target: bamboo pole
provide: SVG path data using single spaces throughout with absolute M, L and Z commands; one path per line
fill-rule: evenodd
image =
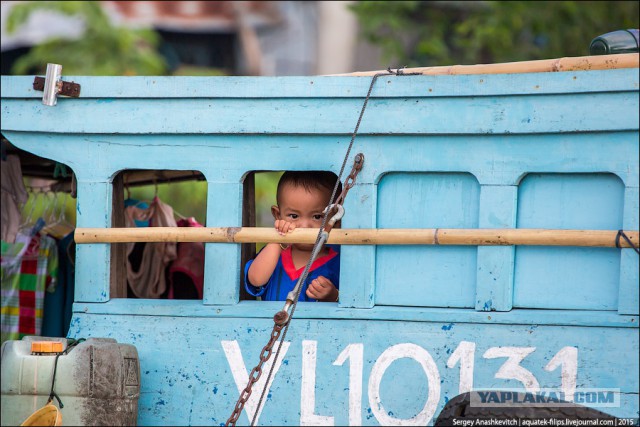
M 455 75 L 478 74 L 496 74 L 519 73 L 578 71 L 599 70 L 625 68 L 640 68 L 640 54 L 636 53 L 573 57 L 567 57 L 552 59 L 526 61 L 490 64 L 460 65 L 425 67 L 408 68 L 401 70 L 405 73 L 419 73 L 425 75 Z M 333 76 L 372 76 L 378 73 L 383 73 L 388 70 L 355 72 L 342 74 L 333 74 Z
M 446 229 L 335 229 L 330 232 L 328 243 L 346 245 L 460 245 L 485 246 L 518 245 L 607 247 L 616 247 L 617 230 L 573 230 L 551 229 Z M 146 227 L 144 228 L 77 228 L 74 235 L 76 243 L 165 242 L 247 243 L 315 243 L 318 229 L 295 229 L 292 233 L 282 236 L 271 227 Z M 639 231 L 624 231 L 636 247 L 639 240 Z M 618 238 L 620 247 L 631 247 L 624 238 Z

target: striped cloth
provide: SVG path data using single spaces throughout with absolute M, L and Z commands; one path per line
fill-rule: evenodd
M 40 335 L 42 328 L 44 297 L 45 290 L 52 292 L 55 288 L 58 265 L 58 257 L 56 240 L 48 236 L 37 234 L 32 237 L 18 232 L 15 243 L 2 242 L 1 273 L 1 341 L 18 340 L 27 335 Z

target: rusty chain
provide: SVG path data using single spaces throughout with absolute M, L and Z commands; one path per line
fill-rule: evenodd
M 262 369 L 264 364 L 270 357 L 273 350 L 273 346 L 279 337 L 283 328 L 287 323 L 281 323 L 282 316 L 282 312 L 278 312 L 274 317 L 274 325 L 269 342 L 262 349 L 260 357 L 260 362 L 254 367 L 249 376 L 249 380 L 247 385 L 241 393 L 233 412 L 227 421 L 225 425 L 229 426 L 231 425 L 234 427 L 246 403 L 251 395 L 253 386 L 259 379 L 262 374 Z
M 345 180 L 342 193 L 340 195 L 336 200 L 335 204 L 343 204 L 345 199 L 348 192 L 355 184 L 356 179 L 358 174 L 362 168 L 364 163 L 364 154 L 358 153 L 354 158 L 354 163 L 352 169 L 350 173 Z

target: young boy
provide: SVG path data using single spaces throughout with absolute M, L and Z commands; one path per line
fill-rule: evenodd
M 282 176 L 278 184 L 276 197 L 277 205 L 272 206 L 271 210 L 275 220 L 275 228 L 282 236 L 297 228 L 320 228 L 324 215 L 323 211 L 330 203 L 330 198 L 338 176 L 331 172 L 321 171 L 287 171 Z M 266 301 L 284 301 L 288 293 L 294 288 L 303 272 L 312 254 L 313 244 L 292 244 L 287 247 L 277 243 L 268 243 L 245 267 L 245 288 L 252 296 L 259 296 Z M 336 302 L 338 298 L 339 276 L 339 247 L 334 245 L 325 245 L 317 256 L 310 269 L 307 279 L 300 292 L 299 301 L 321 301 Z M 340 185 L 336 194 L 340 194 L 341 189 Z M 334 227 L 339 227 L 339 221 Z

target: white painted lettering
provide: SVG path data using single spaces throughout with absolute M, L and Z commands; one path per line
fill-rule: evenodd
M 398 426 L 427 425 L 433 416 L 440 398 L 440 376 L 436 365 L 432 357 L 427 350 L 415 344 L 409 343 L 403 343 L 389 347 L 382 353 L 373 366 L 369 381 L 368 391 L 369 397 L 369 403 L 373 413 L 376 418 L 381 425 Z M 407 419 L 400 419 L 389 416 L 382 405 L 380 397 L 380 384 L 384 373 L 391 364 L 391 363 L 400 358 L 410 358 L 416 360 L 422 367 L 427 376 L 429 393 L 424 408 L 414 417 Z
M 341 353 L 333 364 L 337 366 L 343 365 L 346 360 L 350 358 L 349 377 L 349 426 L 358 426 L 362 425 L 362 393 L 363 373 L 364 347 L 362 343 L 349 344 Z
M 302 343 L 302 369 L 301 402 L 301 409 L 300 426 L 334 426 L 334 418 L 331 416 L 323 416 L 314 414 L 315 410 L 315 394 L 316 372 L 317 346 L 317 341 L 305 340 Z
M 528 355 L 537 349 L 534 347 L 492 347 L 487 350 L 482 357 L 487 358 L 497 358 L 504 357 L 508 358 L 495 375 L 495 378 L 506 379 L 514 379 L 520 381 L 524 386 L 527 392 L 535 393 L 539 391 L 539 383 L 533 374 L 528 370 L 518 364 Z
M 459 390 L 459 394 L 461 394 L 472 391 L 473 387 L 474 358 L 475 352 L 476 344 L 472 342 L 462 341 L 451 355 L 447 362 L 447 368 L 453 368 L 460 360 Z
M 561 371 L 561 387 L 567 401 L 573 401 L 576 388 L 577 380 L 578 349 L 575 347 L 567 346 L 558 351 L 555 355 L 544 368 L 547 371 L 554 371 L 558 366 L 562 366 Z
M 223 348 L 239 393 L 240 395 L 249 382 L 249 373 L 246 368 L 240 348 L 237 340 L 227 341 L 222 340 L 221 344 Z M 265 382 L 272 365 L 275 357 L 271 357 L 263 366 L 263 372 L 259 379 L 253 386 L 251 395 L 244 406 L 249 422 L 253 420 L 257 405 L 265 385 Z M 290 346 L 290 342 L 282 342 L 282 347 L 272 375 L 269 381 L 268 388 L 270 388 L 273 381 Z M 256 418 L 256 424 L 258 423 L 259 417 L 264 407 L 264 400 Z M 280 342 L 277 342 L 274 346 L 276 349 Z

